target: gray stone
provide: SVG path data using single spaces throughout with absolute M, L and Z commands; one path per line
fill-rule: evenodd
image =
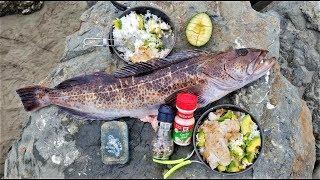
M 30 113 L 25 111 L 18 95 L 15 91 L 22 86 L 35 84 L 46 78 L 53 68 L 57 66 L 65 48 L 65 41 L 66 36 L 75 32 L 79 29 L 81 22 L 79 18 L 87 7 L 86 2 L 46 1 L 40 10 L 28 15 L 13 15 L 0 17 L 0 55 L 1 59 L 0 64 L 1 100 L 0 107 L 0 130 L 1 134 L 0 143 L 0 178 L 3 174 L 3 169 L 5 160 L 8 152 L 14 141 L 19 139 L 25 126 L 29 119 Z
M 43 6 L 43 1 L 1 1 L 0 4 L 0 17 L 3 16 L 13 14 L 30 14 L 41 9 Z
M 317 155 L 317 160 L 320 160 L 320 71 L 313 76 L 312 83 L 307 84 L 303 97 L 307 102 L 310 109 L 313 110 L 312 117 L 314 133 L 316 139 Z
M 266 7 L 266 6 L 272 2 L 273 1 L 251 1 L 252 7 L 254 9 L 257 11 L 259 11 Z
M 320 179 L 320 168 L 319 164 L 315 166 L 317 167 L 314 169 L 313 179 Z
M 115 121 L 111 121 L 109 122 L 105 122 L 101 127 L 101 149 L 102 159 L 103 163 L 108 164 L 126 164 L 129 158 L 128 133 L 128 128 L 126 123 L 125 122 Z
M 281 70 L 286 78 L 294 85 L 299 87 L 300 96 L 306 101 L 308 106 L 312 112 L 313 129 L 316 140 L 317 150 L 317 159 L 320 160 L 320 102 L 320 79 L 320 25 L 320 1 L 296 1 L 294 2 L 273 2 L 262 11 L 267 12 L 277 13 L 281 20 L 280 45 L 280 56 Z
M 252 88 L 245 88 L 235 95 L 235 103 L 248 110 L 256 117 L 258 118 L 260 123 L 264 130 L 265 144 L 265 149 L 262 155 L 261 161 L 253 168 L 253 178 L 312 178 L 312 174 L 315 161 L 315 141 L 314 139 L 311 119 L 311 114 L 305 102 L 300 99 L 298 90 L 281 75 L 279 69 L 280 69 L 279 65 L 275 65 L 270 76 L 269 83 L 262 79 L 250 86 Z M 248 96 L 249 93 L 253 96 Z M 268 106 L 269 103 L 273 106 Z
M 93 6 L 93 5 L 97 3 L 97 1 L 87 1 L 87 4 L 89 8 Z
M 100 121 L 87 121 L 79 117 L 67 116 L 67 113 L 58 111 L 56 107 L 47 107 L 42 110 L 34 112 L 30 119 L 30 123 L 25 129 L 21 140 L 14 145 L 6 161 L 5 177 L 37 178 L 46 176 L 45 172 L 52 171 L 59 171 L 64 178 L 162 178 L 162 173 L 171 167 L 156 164 L 152 162 L 151 144 L 152 138 L 155 134 L 150 126 L 131 118 L 125 119 L 128 126 L 130 156 L 128 163 L 121 165 L 105 165 L 102 161 L 100 138 Z M 198 163 L 194 163 L 175 172 L 172 178 L 247 178 L 260 177 L 289 178 L 298 177 L 307 178 L 311 177 L 315 158 L 315 147 L 309 110 L 299 96 L 297 88 L 291 85 L 280 73 L 279 67 L 274 67 L 270 75 L 235 92 L 218 101 L 211 104 L 212 105 L 228 102 L 240 105 L 251 111 L 262 125 L 266 136 L 266 150 L 260 163 L 249 172 L 238 176 L 220 176 Z M 184 26 L 196 12 L 206 11 L 211 15 L 213 23 L 213 35 L 207 46 L 200 49 L 214 51 L 222 51 L 231 48 L 249 47 L 260 48 L 269 50 L 271 56 L 279 57 L 279 41 L 280 23 L 277 15 L 272 13 L 264 14 L 257 12 L 251 8 L 249 2 L 170 2 L 157 1 L 153 2 L 121 2 L 133 7 L 139 5 L 148 5 L 163 9 L 173 20 L 178 32 L 184 32 Z M 82 74 L 101 70 L 112 72 L 124 65 L 122 61 L 111 54 L 107 48 L 100 47 L 96 48 L 82 46 L 83 38 L 91 36 L 98 36 L 92 32 L 96 32 L 100 37 L 108 34 L 111 20 L 120 15 L 121 11 L 117 10 L 108 2 L 98 2 L 84 13 L 81 17 L 82 22 L 80 30 L 67 38 L 65 53 L 59 64 L 48 77 L 48 84 L 52 87 L 64 80 Z M 62 136 L 68 134 L 67 124 L 77 123 L 78 131 L 74 135 L 74 141 L 63 141 L 61 146 L 54 148 L 52 144 L 47 145 L 45 139 L 52 143 Z M 174 51 L 193 48 L 187 42 L 184 33 L 179 33 Z M 191 152 L 192 147 L 176 147 L 172 160 L 184 157 Z M 31 151 L 27 155 L 27 161 L 23 161 L 25 154 L 21 154 L 19 148 L 25 146 L 30 147 Z M 68 117 L 73 122 L 63 121 L 67 125 L 61 125 L 61 119 Z M 74 154 L 67 160 L 67 152 L 78 152 L 78 156 Z M 45 117 L 47 124 L 43 125 L 41 116 Z M 276 107 L 268 110 L 268 103 Z M 28 146 L 30 142 L 35 142 L 37 146 Z M 73 162 L 66 166 L 62 162 Z M 50 114 L 51 121 L 47 122 Z M 196 159 L 195 155 L 190 159 Z M 35 124 L 39 124 L 40 129 Z M 53 148 L 49 149 L 44 146 Z
M 11 150 L 6 160 L 6 164 L 9 164 L 9 167 L 5 167 L 5 176 L 9 178 L 23 178 L 34 177 L 45 178 L 43 177 L 52 178 L 63 178 L 63 173 L 58 170 L 62 167 L 68 166 L 73 163 L 75 159 L 79 157 L 79 151 L 75 147 L 75 141 L 70 142 L 64 141 L 64 136 L 67 132 L 66 128 L 62 126 L 59 119 L 65 118 L 65 116 L 61 116 L 57 119 L 58 112 L 58 108 L 43 108 L 37 113 L 33 113 L 31 118 L 38 119 L 32 122 L 24 129 L 24 135 L 16 147 Z M 22 163 L 20 167 L 22 169 L 17 169 L 10 167 L 11 163 L 18 160 Z M 39 167 L 40 165 L 44 169 L 32 168 L 33 167 Z M 57 137 L 52 135 L 58 132 Z M 16 173 L 11 173 L 13 169 Z

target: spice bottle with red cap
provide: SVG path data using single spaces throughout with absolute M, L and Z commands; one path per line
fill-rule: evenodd
M 194 113 L 197 107 L 197 103 L 198 99 L 197 96 L 189 93 L 180 93 L 177 95 L 176 102 L 176 107 L 178 111 L 176 117 L 175 116 L 173 127 L 174 125 L 173 134 L 173 139 L 175 143 L 176 144 L 182 146 L 186 146 L 190 144 L 191 142 L 192 135 L 194 124 L 195 124 Z

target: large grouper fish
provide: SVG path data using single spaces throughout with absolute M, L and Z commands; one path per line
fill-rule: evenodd
M 17 91 L 23 103 L 25 110 L 30 111 L 54 104 L 75 114 L 92 119 L 110 120 L 121 117 L 132 117 L 143 119 L 145 123 L 151 120 L 145 117 L 151 117 L 157 115 L 157 111 L 159 106 L 164 103 L 172 103 L 175 99 L 175 95 L 179 92 L 190 92 L 196 94 L 199 100 L 199 107 L 204 106 L 223 97 L 231 92 L 236 90 L 258 79 L 267 73 L 275 62 L 275 58 L 266 58 L 267 51 L 258 49 L 247 48 L 243 49 L 236 49 L 223 52 L 214 53 L 197 50 L 187 50 L 175 53 L 163 59 L 155 59 L 145 63 L 139 63 L 123 67 L 113 74 L 109 74 L 101 72 L 75 77 L 62 82 L 54 88 L 50 88 L 39 86 L 31 86 L 19 89 Z M 154 128 L 157 124 L 153 121 L 152 125 Z

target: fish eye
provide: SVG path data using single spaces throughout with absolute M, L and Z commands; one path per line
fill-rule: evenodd
M 248 54 L 248 50 L 243 48 L 244 49 L 237 49 L 235 50 L 238 55 L 243 56 L 244 56 Z

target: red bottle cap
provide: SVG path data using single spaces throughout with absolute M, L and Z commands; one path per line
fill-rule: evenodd
M 198 96 L 188 93 L 180 93 L 177 95 L 176 102 L 176 106 L 181 109 L 186 110 L 192 110 L 196 109 L 197 105 L 198 98 L 196 97 Z

